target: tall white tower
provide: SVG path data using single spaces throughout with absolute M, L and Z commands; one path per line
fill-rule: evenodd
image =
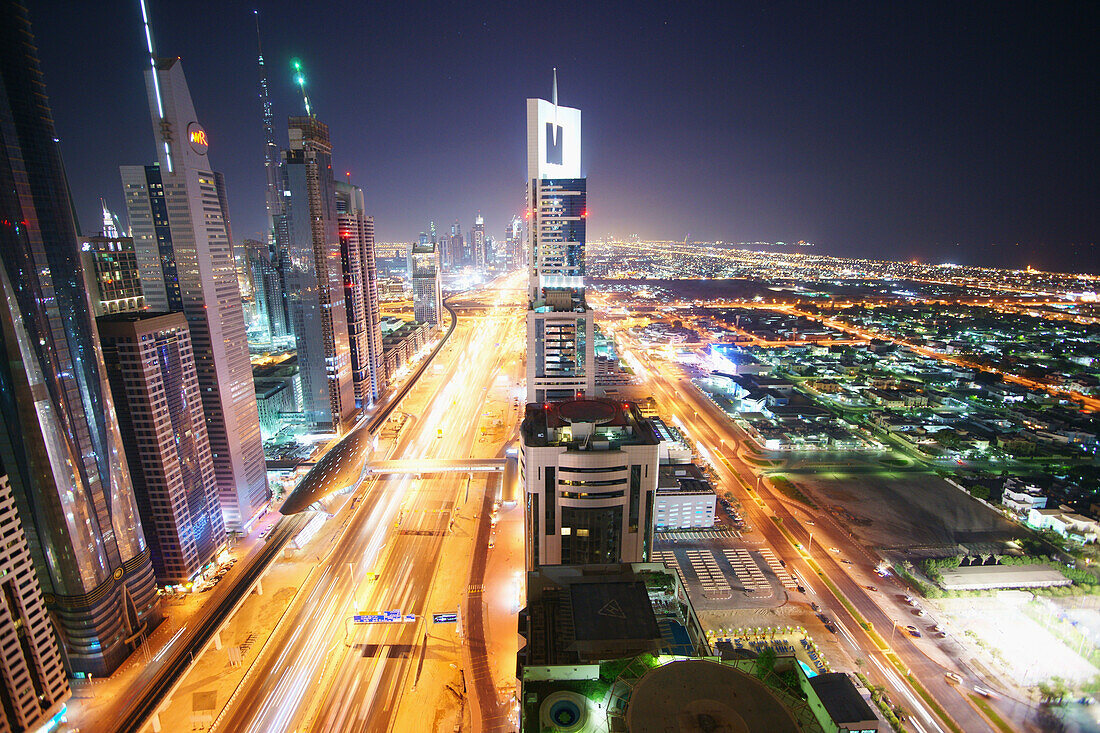
M 595 394 L 594 319 L 585 301 L 586 180 L 581 173 L 581 111 L 558 105 L 555 69 L 552 100 L 527 99 L 528 185 L 527 189 L 529 300 L 527 319 L 527 399 L 529 403 L 561 400 Z
M 152 166 L 124 166 L 120 168 L 147 307 L 153 311 L 182 311 L 188 320 L 222 511 L 227 529 L 246 529 L 266 504 L 269 494 L 243 311 L 223 203 L 207 154 L 211 141 L 198 119 L 179 58 L 159 59 L 154 53 L 145 5 L 142 1 L 150 63 L 145 79 L 159 161 Z

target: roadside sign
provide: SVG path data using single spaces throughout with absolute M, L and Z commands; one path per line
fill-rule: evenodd
M 369 623 L 397 623 L 415 621 L 415 614 L 404 615 L 399 608 L 394 610 L 375 613 L 359 614 L 352 615 L 354 623 L 364 624 Z
M 443 613 L 433 613 L 433 623 L 456 623 L 458 619 L 458 615 L 457 612 L 445 612 Z

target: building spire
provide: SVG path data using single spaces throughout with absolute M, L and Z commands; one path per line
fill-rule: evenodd
M 161 123 L 161 128 L 166 129 L 164 122 L 165 117 L 162 98 L 157 73 L 157 65 L 153 37 L 145 0 L 139 0 L 143 20 L 144 34 L 150 62 L 156 104 Z M 166 136 L 163 143 L 167 166 L 169 174 L 173 172 L 173 166 L 169 142 Z
M 558 96 L 557 83 L 556 68 L 554 66 L 553 71 L 552 102 L 556 109 L 558 105 Z
M 304 75 L 301 70 L 301 64 L 299 60 L 295 59 L 293 62 L 293 66 L 295 71 L 295 80 L 301 91 L 303 98 L 306 116 L 313 117 L 307 93 L 305 87 L 305 80 Z
M 264 135 L 264 162 L 266 177 L 266 206 L 268 221 L 268 243 L 274 243 L 275 217 L 282 213 L 282 198 L 279 193 L 278 180 L 279 155 L 275 137 L 272 106 L 269 94 L 262 48 L 258 10 L 254 10 L 257 38 L 260 96 L 262 108 Z

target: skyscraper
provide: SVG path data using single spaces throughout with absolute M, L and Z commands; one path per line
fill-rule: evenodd
M 256 24 L 259 74 L 259 95 L 262 113 L 264 134 L 264 163 L 266 180 L 265 193 L 265 203 L 268 225 L 267 244 L 275 244 L 275 223 L 278 216 L 282 214 L 283 198 L 280 187 L 279 152 L 275 136 L 273 111 L 268 89 L 260 32 L 258 10 L 254 10 Z
M 652 547 L 654 499 L 658 479 L 659 437 L 652 423 L 632 404 L 603 399 L 580 399 L 542 404 L 528 404 L 521 428 L 521 467 L 525 488 L 527 533 L 527 569 L 546 564 L 593 564 L 647 561 Z
M 581 111 L 558 105 L 555 70 L 552 100 L 527 99 L 529 296 L 527 320 L 527 399 L 528 403 L 567 399 L 576 396 L 593 395 L 595 391 L 594 315 L 585 301 L 586 180 L 581 174 Z
M 155 580 L 133 492 L 81 266 L 72 205 L 27 15 L 18 2 L 0 2 L 0 354 L 0 452 L 45 600 L 64 645 L 69 669 L 101 676 L 112 672 L 160 619 Z
M 0 574 L 2 589 L 0 596 L 0 666 L 5 671 L 0 677 L 1 696 L 4 701 L 0 729 L 11 731 L 37 730 L 62 711 L 70 691 L 55 633 L 49 618 L 25 533 L 20 522 L 13 493 L 0 462 Z
M 178 313 L 124 313 L 97 318 L 107 373 L 125 446 L 134 490 L 158 580 L 163 583 L 183 583 L 193 578 L 216 554 L 225 541 L 225 527 L 218 499 L 218 489 L 204 417 L 193 351 L 186 317 Z
M 344 289 L 356 403 L 363 408 L 377 400 L 384 382 L 378 281 L 375 257 L 373 217 L 366 216 L 363 193 L 360 188 L 344 182 L 336 182 L 336 199 L 341 255 L 344 277 Z
M 451 234 L 449 240 L 449 267 L 453 270 L 457 270 L 467 265 L 469 261 L 466 250 L 464 238 L 461 232 L 461 227 L 457 219 L 451 228 Z
M 267 346 L 278 348 L 292 340 L 292 335 L 289 329 L 281 270 L 269 244 L 257 240 L 245 239 L 244 245 L 250 276 L 255 317 L 252 328 L 260 332 L 260 341 L 266 341 Z
M 471 242 L 473 250 L 474 264 L 480 271 L 485 269 L 487 262 L 486 236 L 484 220 L 479 210 L 476 216 L 471 233 Z
M 80 249 L 81 265 L 91 299 L 93 310 L 96 316 L 112 313 L 139 311 L 145 307 L 133 238 L 120 236 L 114 231 L 113 236 L 103 233 L 98 236 L 81 238 Z
M 513 269 L 518 269 L 524 266 L 525 262 L 525 252 L 523 246 L 523 220 L 518 216 L 513 216 L 512 220 L 509 224 L 505 231 L 506 250 L 508 258 L 507 267 Z
M 411 246 L 410 260 L 412 275 L 413 304 L 415 321 L 429 324 L 432 329 L 439 329 L 442 325 L 441 265 L 439 248 L 433 243 L 426 241 L 427 237 L 422 234 L 420 240 Z
M 282 221 L 276 223 L 277 245 L 283 271 L 283 282 L 291 328 L 295 338 L 303 393 L 303 409 L 307 423 L 328 430 L 341 431 L 351 423 L 356 413 L 336 207 L 335 182 L 332 175 L 331 148 L 328 127 L 312 115 L 291 117 L 289 123 L 289 149 L 282 154 L 282 178 L 285 188 Z
M 150 68 L 144 73 L 159 161 L 151 166 L 121 166 L 121 174 L 138 258 L 146 304 L 153 312 L 182 311 L 188 319 L 222 510 L 227 528 L 246 529 L 265 506 L 269 493 L 243 313 L 225 216 L 225 196 L 207 156 L 210 140 L 197 117 L 179 58 L 157 59 L 149 39 Z

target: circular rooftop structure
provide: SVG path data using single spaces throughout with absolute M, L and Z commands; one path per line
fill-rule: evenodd
M 591 423 L 602 424 L 614 420 L 619 409 L 615 403 L 594 400 L 578 399 L 556 405 L 557 411 L 561 418 L 571 423 Z
M 676 731 L 687 732 L 692 731 L 720 733 L 799 733 L 801 729 L 795 718 L 780 699 L 759 680 L 733 667 L 706 660 L 684 660 L 672 662 L 649 671 L 634 685 L 626 713 L 627 729 L 633 733 Z

